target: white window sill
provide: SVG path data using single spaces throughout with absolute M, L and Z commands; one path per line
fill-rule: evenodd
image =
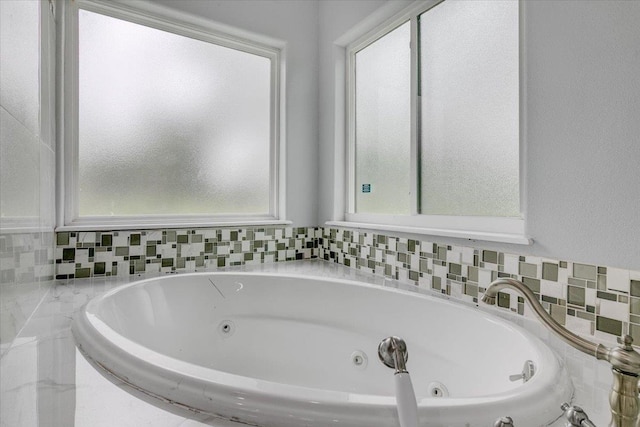
M 76 223 L 68 225 L 57 226 L 55 232 L 76 231 L 105 231 L 128 230 L 168 229 L 177 228 L 185 229 L 186 228 L 212 228 L 235 227 L 277 226 L 284 226 L 291 225 L 293 221 L 285 220 L 274 220 L 251 220 L 241 221 L 237 220 L 223 221 L 182 222 L 178 221 L 174 222 L 168 221 L 162 223 L 151 221 L 131 221 L 127 223 L 102 223 L 98 222 L 88 223 Z
M 530 245 L 534 242 L 532 239 L 523 234 L 515 233 L 485 232 L 477 231 L 433 228 L 398 225 L 393 225 L 370 223 L 343 221 L 327 221 L 324 226 L 335 227 L 352 228 L 382 231 L 406 233 L 421 235 L 425 235 L 456 238 L 471 240 L 476 240 L 505 243 L 524 245 Z

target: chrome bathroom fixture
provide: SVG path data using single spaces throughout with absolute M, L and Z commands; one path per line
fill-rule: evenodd
M 507 416 L 508 417 L 501 417 L 496 420 L 494 424 L 494 427 L 514 427 L 513 421 L 512 418 Z
M 524 384 L 531 379 L 535 373 L 535 365 L 531 360 L 527 360 L 524 364 L 521 374 L 510 375 L 509 378 L 510 382 L 522 380 Z
M 395 373 L 407 373 L 406 367 L 406 363 L 408 359 L 408 354 L 406 344 L 402 338 L 392 336 L 382 340 L 378 347 L 378 354 L 381 361 L 389 368 L 395 369 Z
M 567 403 L 562 403 L 561 407 L 568 422 L 567 426 L 576 427 L 597 427 L 589 419 L 589 418 L 582 408 L 575 406 L 571 406 Z
M 381 361 L 387 366 L 395 370 L 394 381 L 399 422 L 401 427 L 417 427 L 418 423 L 417 404 L 413 387 L 409 374 L 406 369 L 406 363 L 408 359 L 408 354 L 406 344 L 403 339 L 395 336 L 391 336 L 382 340 L 378 347 L 378 354 Z
M 619 346 L 610 348 L 592 342 L 574 334 L 559 324 L 547 313 L 531 290 L 521 281 L 508 278 L 499 278 L 491 283 L 485 292 L 483 302 L 494 305 L 498 292 L 506 288 L 518 291 L 529 303 L 536 314 L 544 324 L 560 336 L 562 340 L 577 349 L 598 359 L 606 360 L 611 364 L 614 381 L 609 397 L 611 416 L 609 427 L 640 427 L 640 399 L 638 393 L 638 382 L 640 374 L 640 355 L 632 346 L 633 338 L 628 335 L 618 339 Z M 587 426 L 590 424 L 579 424 Z

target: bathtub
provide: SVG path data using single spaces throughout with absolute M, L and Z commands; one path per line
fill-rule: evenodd
M 492 426 L 500 416 L 510 416 L 517 427 L 549 425 L 561 416 L 560 403 L 571 400 L 573 389 L 563 365 L 543 342 L 519 327 L 476 308 L 432 296 L 348 280 L 286 274 L 216 272 L 174 275 L 126 284 L 90 301 L 73 320 L 73 333 L 80 351 L 99 368 L 162 402 L 250 425 L 281 427 L 321 426 L 398 427 L 393 371 L 379 361 L 376 348 L 383 338 L 394 335 L 406 340 L 409 356 L 407 367 L 415 389 L 421 426 Z M 516 379 L 528 360 L 536 372 L 529 380 Z

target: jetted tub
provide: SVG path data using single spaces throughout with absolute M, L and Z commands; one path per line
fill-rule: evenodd
M 251 425 L 281 427 L 319 426 L 398 427 L 393 371 L 381 363 L 376 352 L 381 339 L 394 335 L 404 338 L 409 354 L 407 365 L 416 392 L 420 426 L 491 426 L 500 416 L 511 416 L 517 427 L 536 427 L 550 424 L 561 415 L 560 404 L 571 399 L 573 389 L 565 369 L 548 347 L 535 337 L 515 325 L 474 308 L 440 298 L 353 281 L 295 275 L 226 272 L 184 274 L 144 280 L 122 286 L 89 302 L 74 320 L 73 331 L 79 348 L 93 363 L 149 395 L 205 413 Z M 521 373 L 528 360 L 534 363 L 535 374 L 526 382 L 512 378 Z

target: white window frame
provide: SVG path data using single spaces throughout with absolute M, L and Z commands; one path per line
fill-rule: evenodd
M 57 231 L 78 230 L 106 230 L 171 227 L 198 227 L 285 224 L 291 224 L 285 218 L 285 151 L 284 82 L 285 46 L 283 42 L 222 25 L 147 2 L 136 2 L 134 7 L 123 1 L 89 0 L 76 0 L 72 2 L 65 2 L 64 21 L 65 46 L 63 56 L 63 116 L 62 121 L 64 128 L 61 154 L 58 159 L 60 165 L 58 179 L 63 183 L 59 186 L 58 203 L 58 222 Z M 79 70 L 78 49 L 78 9 L 85 10 L 172 33 L 264 57 L 271 61 L 271 80 L 270 183 L 269 212 L 265 215 L 256 214 L 166 215 L 110 216 L 79 216 L 78 95 Z
M 525 195 L 525 137 L 524 108 L 526 104 L 525 81 L 525 69 L 523 65 L 523 8 L 520 0 L 519 7 L 519 149 L 520 217 L 451 216 L 443 215 L 427 215 L 419 214 L 419 196 L 418 192 L 419 172 L 419 128 L 420 104 L 418 96 L 419 73 L 418 66 L 419 49 L 411 49 L 411 162 L 410 166 L 411 194 L 411 215 L 396 215 L 355 213 L 355 196 L 357 190 L 355 184 L 355 54 L 406 22 L 411 21 L 411 46 L 418 46 L 418 16 L 446 0 L 429 0 L 415 2 L 404 10 L 394 15 L 365 34 L 346 45 L 346 137 L 344 202 L 345 210 L 343 217 L 326 223 L 330 226 L 345 226 L 357 228 L 407 233 L 529 245 L 533 242 L 525 233 Z

